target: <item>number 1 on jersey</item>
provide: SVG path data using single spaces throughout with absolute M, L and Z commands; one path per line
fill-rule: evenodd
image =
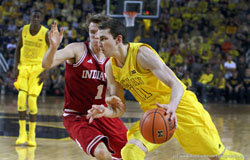
M 101 99 L 102 98 L 102 94 L 104 85 L 98 85 L 97 88 L 98 92 L 97 90 L 97 96 L 96 94 L 95 99 Z

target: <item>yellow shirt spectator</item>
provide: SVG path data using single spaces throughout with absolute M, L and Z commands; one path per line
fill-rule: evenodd
M 220 78 L 215 78 L 214 83 L 214 87 L 218 88 L 219 89 L 225 89 L 225 87 L 226 81 L 224 77 Z
M 176 54 L 176 52 L 174 55 L 170 57 L 170 60 L 169 64 L 171 68 L 175 67 L 176 64 L 181 63 L 179 64 L 183 63 L 183 59 L 181 55 L 180 54 Z
M 167 63 L 169 62 L 170 52 L 160 51 L 159 52 L 160 56 L 166 64 Z
M 214 76 L 213 73 L 203 73 L 200 78 L 199 81 L 199 82 L 203 84 L 207 84 L 211 82 L 212 81 Z
M 228 52 L 231 56 L 232 55 L 233 58 L 235 58 L 239 56 L 239 52 L 236 50 L 233 49 Z
M 189 78 L 183 78 L 181 81 L 188 87 L 186 88 L 191 88 L 192 86 L 192 80 Z
M 182 20 L 180 18 L 176 17 L 171 17 L 169 21 L 170 21 L 170 28 L 173 30 L 177 30 L 181 28 L 182 24 Z

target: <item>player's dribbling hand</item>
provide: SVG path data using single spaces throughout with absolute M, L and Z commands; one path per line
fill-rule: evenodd
M 92 108 L 88 110 L 87 119 L 89 119 L 89 123 L 92 123 L 95 118 L 99 118 L 104 116 L 105 108 L 105 106 L 103 105 L 92 105 Z
M 55 20 L 51 26 L 51 29 L 49 33 L 49 37 L 50 45 L 53 47 L 58 48 L 58 47 L 62 41 L 63 37 L 64 28 L 62 26 L 60 29 L 60 33 L 58 30 L 57 24 Z
M 162 108 L 166 109 L 166 114 L 170 114 L 170 119 L 175 121 L 175 124 L 177 130 L 177 121 L 176 110 L 172 107 L 171 107 L 167 104 L 162 104 L 156 103 L 156 106 Z

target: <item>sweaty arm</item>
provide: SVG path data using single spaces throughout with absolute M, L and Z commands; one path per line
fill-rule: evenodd
M 85 46 L 80 43 L 72 43 L 68 45 L 63 49 L 57 51 L 57 49 L 62 41 L 63 37 L 63 33 L 64 31 L 62 27 L 59 33 L 56 22 L 55 21 L 52 25 L 51 30 L 50 30 L 48 35 L 49 43 L 49 48 L 45 54 L 43 58 L 42 65 L 42 67 L 47 69 L 52 68 L 62 63 L 66 60 L 76 59 L 75 60 L 75 61 L 78 60 L 80 54 L 82 54 L 85 49 Z
M 85 46 L 80 43 L 71 43 L 64 48 L 59 50 L 56 48 L 50 46 L 46 53 L 45 54 L 43 58 L 42 65 L 42 67 L 47 69 L 52 68 L 56 66 L 57 66 L 65 61 L 65 60 L 78 59 L 84 51 L 85 50 Z
M 170 110 L 167 112 L 175 112 L 180 102 L 184 92 L 184 88 L 183 87 L 170 68 L 160 60 L 160 58 L 149 48 L 145 46 L 141 46 L 137 55 L 137 61 L 138 63 L 143 69 L 150 70 L 158 79 L 171 88 L 171 96 L 169 104 L 167 109 Z
M 124 90 L 122 86 L 117 82 L 116 82 L 114 78 L 111 64 L 110 60 L 109 60 L 105 67 L 106 74 L 107 78 L 107 83 L 108 83 L 107 87 L 106 96 L 105 100 L 108 105 L 107 110 L 105 116 L 108 117 L 121 117 L 124 113 L 126 110 L 124 95 Z

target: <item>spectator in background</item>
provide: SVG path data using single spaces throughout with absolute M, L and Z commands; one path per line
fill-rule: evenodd
M 192 81 L 190 77 L 190 73 L 188 72 L 186 72 L 183 77 L 185 77 L 180 80 L 186 85 L 186 86 L 188 90 L 193 90 L 191 89 L 192 87 Z
M 14 39 L 11 39 L 9 43 L 8 43 L 6 47 L 8 52 L 9 52 L 16 49 L 16 43 Z
M 242 82 L 243 84 L 241 88 L 240 89 L 240 101 L 241 103 L 245 103 L 250 104 L 250 68 L 247 68 L 245 71 L 245 76 L 243 78 L 243 82 Z
M 176 75 L 180 80 L 184 78 L 184 73 L 185 73 L 184 69 L 184 65 L 180 63 L 179 63 L 175 66 L 176 70 L 175 71 Z
M 236 70 L 234 71 L 233 71 L 232 75 L 233 76 L 228 79 L 227 80 L 226 84 L 227 88 L 227 94 L 228 102 L 231 103 L 235 103 L 239 102 L 240 97 L 239 96 L 239 92 L 241 87 L 243 87 L 242 81 L 239 77 L 238 75 L 238 71 Z
M 199 56 L 195 58 L 195 61 L 192 65 L 192 80 L 196 82 L 199 77 L 200 77 L 202 71 L 203 65 L 202 60 Z
M 225 36 L 225 40 L 224 41 L 221 45 L 222 50 L 224 54 L 226 54 L 232 49 L 232 45 L 233 45 L 230 38 L 227 36 Z
M 197 91 L 199 95 L 199 99 L 200 97 L 202 102 L 207 102 L 207 93 L 211 86 L 211 82 L 212 82 L 214 76 L 213 74 L 210 66 L 204 66 L 204 67 L 206 71 L 203 73 L 198 81 L 199 82 L 196 82 Z
M 233 57 L 231 55 L 227 55 L 227 60 L 224 64 L 225 72 L 226 70 L 225 77 L 226 79 L 230 79 L 228 78 L 232 77 L 233 70 L 234 72 L 236 69 L 236 64 L 233 60 Z
M 217 75 L 214 79 L 212 84 L 213 88 L 212 89 L 215 96 L 214 98 L 215 102 L 219 102 L 217 101 L 221 102 L 223 99 L 222 95 L 223 96 L 225 93 L 225 91 L 226 81 L 224 77 L 224 73 L 221 71 L 219 71 Z
M 245 58 L 243 55 L 239 57 L 237 65 L 237 70 L 239 74 L 239 77 L 242 78 L 245 76 L 245 71 L 247 68 L 247 64 L 245 62 Z

